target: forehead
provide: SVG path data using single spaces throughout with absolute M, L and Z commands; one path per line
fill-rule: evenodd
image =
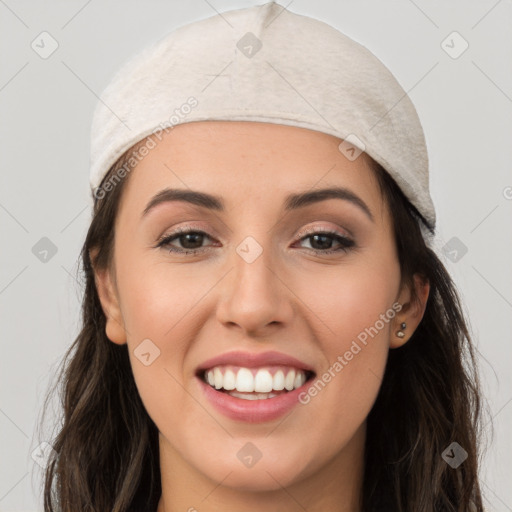
M 223 197 L 228 205 L 253 205 L 260 208 L 265 204 L 274 205 L 282 201 L 282 197 L 292 192 L 336 186 L 346 187 L 363 197 L 364 201 L 374 205 L 372 209 L 378 212 L 380 197 L 371 159 L 365 152 L 351 162 L 338 148 L 341 139 L 324 133 L 296 127 L 268 123 L 233 121 L 204 121 L 178 125 L 158 139 L 152 135 L 151 148 L 130 173 L 130 177 L 123 195 L 121 210 L 128 204 L 130 212 L 142 212 L 148 200 L 164 188 L 194 189 Z

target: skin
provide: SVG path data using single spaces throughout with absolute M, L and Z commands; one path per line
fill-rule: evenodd
M 357 511 L 362 481 L 366 419 L 378 393 L 389 350 L 407 343 L 422 318 L 430 285 L 415 276 L 415 292 L 401 282 L 401 274 L 392 234 L 391 218 L 372 169 L 370 157 L 364 153 L 351 162 L 338 149 L 340 140 L 330 135 L 294 127 L 261 123 L 208 121 L 177 125 L 131 172 L 116 219 L 114 257 L 111 271 L 96 271 L 96 284 L 107 319 L 106 334 L 113 343 L 128 345 L 133 374 L 144 405 L 159 430 L 162 495 L 157 512 L 233 510 L 240 511 Z M 404 307 L 307 405 L 297 405 L 288 416 L 256 425 L 228 419 L 212 407 L 202 393 L 194 374 L 199 364 L 209 358 L 234 349 L 256 352 L 276 350 L 308 362 L 320 376 L 346 351 L 361 332 L 372 325 L 397 301 Z M 328 199 L 285 214 L 282 205 L 287 194 L 331 186 L 347 187 L 364 201 L 373 215 L 373 222 L 358 206 L 346 200 Z M 217 212 L 182 202 L 162 203 L 141 219 L 141 215 L 151 198 L 164 188 L 194 189 L 223 197 L 227 211 Z M 177 254 L 157 245 L 160 236 L 171 234 L 179 225 L 208 233 L 195 247 L 203 247 L 196 255 Z M 341 246 L 334 237 L 320 245 L 302 232 L 305 227 L 320 231 L 331 228 L 355 241 L 354 248 L 325 255 L 313 253 L 314 248 Z M 160 356 L 147 367 L 133 354 L 139 343 L 148 338 L 160 349 Z M 254 238 L 264 250 L 254 262 L 248 264 L 235 250 L 248 235 Z M 261 453 L 261 458 L 251 469 L 243 466 L 236 454 L 249 440 Z M 175 248 L 194 247 L 187 238 L 171 242 Z M 396 336 L 401 322 L 407 322 L 404 339 Z

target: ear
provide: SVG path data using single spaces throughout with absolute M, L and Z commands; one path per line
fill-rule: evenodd
M 117 292 L 111 273 L 109 269 L 96 269 L 93 264 L 96 288 L 106 319 L 106 325 L 105 330 L 107 338 L 111 341 L 119 345 L 127 343 L 127 338 Z M 94 262 L 98 250 L 94 249 L 90 251 L 91 262 Z
M 397 301 L 402 304 L 402 308 L 395 317 L 393 322 L 390 343 L 390 348 L 397 348 L 402 346 L 409 340 L 423 318 L 430 290 L 430 285 L 429 280 L 418 274 L 414 274 L 413 279 L 414 291 L 408 283 L 402 287 Z

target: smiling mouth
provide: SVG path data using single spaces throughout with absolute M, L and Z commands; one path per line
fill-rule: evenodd
M 229 395 L 233 397 L 248 400 L 264 400 L 277 397 L 299 388 L 314 378 L 315 374 L 311 371 L 287 366 L 275 365 L 256 368 L 251 368 L 229 365 L 219 365 L 199 372 L 198 377 L 215 390 Z

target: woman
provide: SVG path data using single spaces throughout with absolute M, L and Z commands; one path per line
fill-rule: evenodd
M 455 288 L 434 249 L 435 214 L 428 187 L 428 162 L 422 129 L 414 107 L 392 75 L 370 52 L 324 23 L 291 13 L 272 1 L 259 7 L 234 11 L 183 27 L 136 57 L 121 70 L 104 93 L 93 122 L 91 179 L 94 201 L 93 219 L 81 254 L 86 281 L 82 330 L 69 352 L 62 375 L 64 424 L 52 444 L 58 456 L 51 460 L 46 473 L 45 510 L 256 511 L 483 511 L 477 472 L 480 399 L 472 347 Z

